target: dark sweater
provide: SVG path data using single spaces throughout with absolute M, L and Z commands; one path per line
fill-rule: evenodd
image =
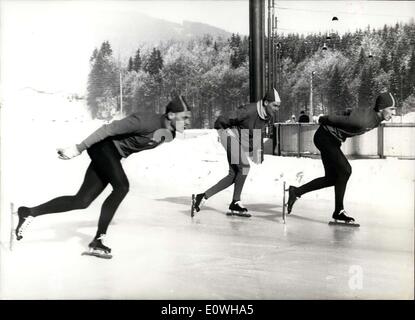
M 258 129 L 258 132 L 261 132 L 266 126 L 270 118 L 268 117 L 264 119 L 261 118 L 258 113 L 258 103 L 263 103 L 261 101 L 254 103 L 250 103 L 246 105 L 239 107 L 237 111 L 235 116 L 231 117 L 219 116 L 216 121 L 214 125 L 214 129 L 231 129 L 232 131 L 239 140 L 240 143 L 245 150 L 251 152 L 259 150 L 253 150 L 253 145 L 254 129 Z M 248 134 L 241 134 L 241 130 L 246 129 Z M 261 134 L 261 140 L 262 138 L 262 132 Z
M 335 137 L 343 143 L 347 138 L 362 134 L 379 126 L 382 120 L 379 116 L 373 109 L 363 108 L 359 108 L 354 110 L 348 115 L 333 115 L 323 116 L 319 118 L 319 123 L 328 131 Z
M 166 128 L 165 115 L 135 113 L 120 120 L 116 120 L 102 126 L 77 145 L 78 150 L 81 152 L 87 149 L 98 142 L 108 138 L 112 140 L 122 157 L 128 157 L 130 154 L 145 150 L 154 148 L 164 142 L 169 142 L 173 140 L 175 136 L 175 130 Z

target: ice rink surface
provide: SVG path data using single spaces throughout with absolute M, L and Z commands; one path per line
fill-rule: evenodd
M 23 240 L 15 243 L 11 252 L 8 241 L 10 226 L 10 204 L 33 206 L 60 195 L 77 193 L 89 160 L 87 153 L 68 161 L 58 160 L 54 148 L 79 142 L 101 123 L 74 119 L 70 121 L 40 121 L 6 114 L 7 123 L 2 122 L 1 203 L 0 299 L 414 299 L 414 161 L 393 159 L 373 160 L 351 160 L 353 171 L 346 194 L 345 205 L 348 214 L 356 218 L 361 227 L 355 228 L 328 225 L 334 206 L 334 192 L 332 188 L 304 195 L 295 205 L 285 225 L 282 220 L 282 182 L 299 185 L 321 175 L 323 171 L 320 159 L 266 156 L 262 166 L 253 164 L 242 196 L 244 205 L 252 212 L 252 218 L 228 217 L 225 213 L 232 196 L 231 188 L 211 198 L 194 218 L 190 218 L 190 198 L 192 193 L 204 191 L 228 172 L 225 155 L 213 131 L 190 131 L 175 141 L 153 150 L 130 156 L 123 164 L 130 181 L 130 191 L 117 212 L 108 232 L 106 242 L 112 249 L 114 257 L 110 261 L 81 255 L 95 233 L 100 206 L 110 191 L 109 187 L 88 209 L 44 216 L 35 219 Z

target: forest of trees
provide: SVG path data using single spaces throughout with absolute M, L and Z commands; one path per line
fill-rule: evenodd
M 121 110 L 120 79 L 122 79 L 122 110 L 123 116 L 138 111 L 164 112 L 164 108 L 172 92 L 182 92 L 194 109 L 193 128 L 211 127 L 218 111 L 225 113 L 232 112 L 240 105 L 249 101 L 249 39 L 233 33 L 229 39 L 217 38 L 207 35 L 200 38 L 180 42 L 176 41 L 165 42 L 151 49 L 137 48 L 135 54 L 124 63 L 120 63 L 114 58 L 110 43 L 106 40 L 99 49 L 95 49 L 90 59 L 91 70 L 89 75 L 87 101 L 92 117 L 109 119 Z M 398 107 L 397 114 L 404 114 L 415 110 L 415 26 L 413 22 L 384 27 L 378 30 L 367 29 L 341 35 L 331 34 L 328 40 L 326 35 L 316 34 L 305 36 L 296 34 L 280 35 L 274 42 L 280 47 L 279 53 L 278 80 L 276 85 L 282 100 L 281 108 L 277 120 L 284 121 L 293 114 L 298 115 L 301 110 L 310 110 L 310 81 L 313 73 L 313 100 L 314 114 L 327 113 L 338 113 L 351 108 L 372 106 L 376 95 L 384 88 L 389 89 L 396 96 Z

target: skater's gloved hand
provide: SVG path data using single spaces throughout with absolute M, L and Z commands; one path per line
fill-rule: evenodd
M 64 148 L 57 148 L 58 157 L 61 159 L 66 160 L 68 160 L 81 154 L 76 145 L 75 145 Z

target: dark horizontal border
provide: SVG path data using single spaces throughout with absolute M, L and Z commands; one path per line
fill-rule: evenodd
M 279 300 L 46 300 L 42 301 L 28 300 L 21 301 L 13 300 L 0 300 L 0 309 L 5 316 L 6 312 L 9 316 L 18 315 L 19 320 L 24 316 L 55 319 L 63 318 L 68 319 L 96 319 L 100 317 L 123 318 L 128 315 L 128 319 L 266 319 L 285 319 L 288 315 L 289 319 L 305 316 L 319 318 L 340 318 L 354 319 L 363 312 L 367 311 L 370 318 L 377 317 L 394 317 L 405 314 L 405 311 L 413 311 L 414 301 L 410 300 L 405 301 L 397 300 Z M 248 313 L 250 305 L 254 313 L 248 314 L 242 312 L 230 314 L 206 314 L 204 311 L 207 305 L 230 305 L 242 311 L 242 305 Z M 175 307 L 190 307 L 202 310 L 194 313 L 192 317 L 185 315 L 170 314 L 166 315 L 162 314 L 162 308 L 170 307 L 171 311 Z

